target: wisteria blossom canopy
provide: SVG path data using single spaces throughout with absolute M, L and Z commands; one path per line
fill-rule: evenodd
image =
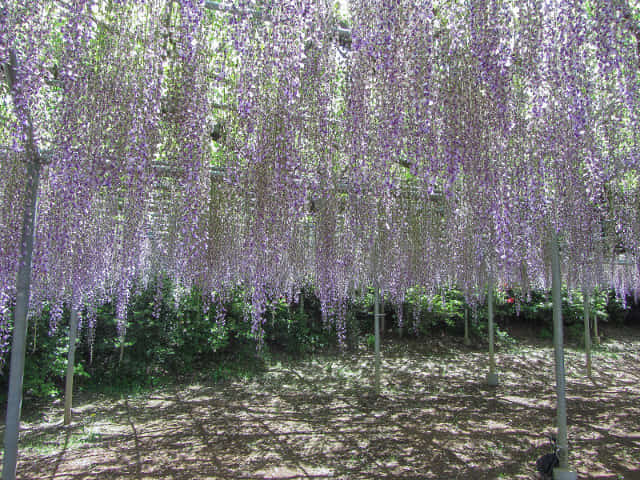
M 3 81 L 0 93 L 0 348 L 7 348 L 8 311 L 15 294 L 26 169 L 26 116 L 30 114 L 43 167 L 33 265 L 32 312 L 50 302 L 55 323 L 66 301 L 80 307 L 90 323 L 97 303 L 111 299 L 124 323 L 131 290 L 159 276 L 170 278 L 185 291 L 196 285 L 216 303 L 231 289 L 241 285 L 251 303 L 256 332 L 271 298 L 294 298 L 302 285 L 314 288 L 327 315 L 341 325 L 346 300 L 374 284 L 399 303 L 408 289 L 418 286 L 428 292 L 452 283 L 464 289 L 470 302 L 476 301 L 489 274 L 500 284 L 529 288 L 549 285 L 548 239 L 560 235 L 565 282 L 576 287 L 614 286 L 621 295 L 639 289 L 638 259 L 640 243 L 638 136 L 640 7 L 622 0 L 599 2 L 591 0 L 353 0 L 347 19 L 327 0 L 240 1 L 227 8 L 214 8 L 202 1 L 75 1 L 7 0 L 0 9 L 0 63 L 7 65 L 12 51 L 17 59 L 14 84 Z

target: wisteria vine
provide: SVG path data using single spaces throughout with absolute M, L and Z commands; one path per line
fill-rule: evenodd
M 7 66 L 10 50 L 18 53 L 17 83 L 10 92 L 5 81 L 0 89 L 0 352 L 9 348 L 10 312 L 15 290 L 25 174 L 25 114 L 33 118 L 36 144 L 46 153 L 33 266 L 32 313 L 65 303 L 83 311 L 91 330 L 97 302 L 115 302 L 121 336 L 125 336 L 128 304 L 134 286 L 168 278 L 186 292 L 195 287 L 218 302 L 241 287 L 251 307 L 249 314 L 258 338 L 268 305 L 281 298 L 294 302 L 303 286 L 314 288 L 325 314 L 343 335 L 347 301 L 375 285 L 400 307 L 410 288 L 434 295 L 443 285 L 458 285 L 471 305 L 480 301 L 489 278 L 501 285 L 519 285 L 523 292 L 550 285 L 548 241 L 553 233 L 561 237 L 564 279 L 570 287 L 588 289 L 612 285 L 621 297 L 640 289 L 640 177 L 638 167 L 638 86 L 640 11 L 626 3 L 550 0 L 445 2 L 436 0 L 353 0 L 349 7 L 350 41 L 345 45 L 339 14 L 329 0 L 238 1 L 231 7 L 211 10 L 202 2 L 7 1 L 0 11 L 0 63 Z

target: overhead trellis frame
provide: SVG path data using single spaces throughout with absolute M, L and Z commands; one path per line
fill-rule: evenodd
M 206 0 L 205 3 L 205 8 L 214 11 L 222 12 L 237 15 L 249 15 L 258 19 L 267 20 L 271 20 L 267 14 L 256 10 L 251 10 L 241 9 L 235 6 L 210 0 Z M 336 26 L 334 30 L 337 37 L 339 45 L 344 48 L 349 49 L 351 48 L 351 30 Z
M 524 263 L 531 258 L 538 268 L 543 262 L 540 261 L 539 250 L 530 239 L 540 240 L 539 225 L 550 221 L 553 225 L 549 227 L 561 232 L 566 225 L 561 221 L 553 223 L 553 218 L 563 219 L 574 213 L 570 208 L 576 205 L 569 203 L 559 205 L 556 209 L 545 208 L 544 200 L 553 195 L 538 195 L 537 186 L 530 186 L 534 195 L 528 196 L 520 192 L 527 189 L 526 181 L 514 186 L 515 182 L 508 182 L 503 179 L 519 177 L 520 175 L 526 180 L 530 178 L 543 179 L 543 175 L 536 176 L 534 162 L 525 161 L 524 158 L 542 157 L 542 167 L 555 169 L 563 174 L 568 174 L 569 180 L 567 181 L 567 175 L 561 177 L 549 173 L 550 185 L 540 184 L 548 187 L 548 192 L 554 192 L 554 180 L 560 184 L 581 185 L 577 181 L 573 184 L 569 183 L 575 179 L 570 175 L 582 169 L 572 159 L 583 159 L 580 142 L 571 141 L 573 132 L 568 128 L 550 131 L 559 125 L 573 125 L 575 118 L 568 118 L 567 113 L 579 111 L 583 104 L 581 101 L 588 102 L 588 95 L 580 96 L 581 88 L 589 86 L 580 82 L 588 77 L 584 72 L 590 73 L 588 65 L 578 72 L 574 71 L 574 64 L 581 65 L 579 58 L 573 59 L 569 64 L 561 64 L 566 70 L 571 70 L 574 74 L 570 80 L 558 80 L 559 88 L 555 85 L 538 87 L 546 82 L 529 85 L 526 82 L 530 70 L 520 66 L 528 62 L 532 66 L 539 59 L 531 54 L 534 50 L 523 41 L 522 45 L 516 39 L 513 44 L 523 48 L 529 55 L 515 50 L 509 51 L 509 47 L 505 46 L 504 52 L 507 52 L 507 63 L 502 55 L 501 50 L 495 48 L 497 40 L 499 43 L 503 38 L 493 32 L 500 32 L 493 27 L 511 30 L 510 24 L 501 23 L 501 16 L 494 13 L 487 15 L 491 11 L 490 7 L 502 8 L 510 2 L 492 2 L 488 0 L 473 2 L 474 13 L 484 14 L 484 17 L 473 17 L 477 22 L 460 22 L 457 28 L 454 21 L 452 24 L 452 32 L 455 34 L 442 41 L 457 41 L 466 35 L 472 36 L 474 40 L 466 46 L 462 46 L 459 52 L 446 46 L 430 57 L 423 52 L 432 51 L 430 48 L 419 47 L 415 57 L 407 57 L 411 66 L 434 65 L 442 68 L 440 71 L 430 71 L 429 74 L 442 75 L 433 84 L 423 82 L 419 75 L 413 75 L 416 70 L 411 70 L 412 74 L 406 74 L 402 80 L 403 85 L 410 85 L 406 90 L 401 90 L 399 83 L 394 83 L 391 73 L 384 66 L 391 65 L 401 71 L 407 63 L 394 63 L 403 52 L 411 53 L 414 39 L 399 33 L 404 31 L 406 15 L 403 15 L 402 18 L 394 13 L 388 2 L 353 1 L 354 7 L 360 15 L 353 15 L 356 22 L 360 21 L 360 24 L 354 23 L 354 31 L 363 34 L 367 44 L 374 47 L 365 51 L 354 48 L 349 57 L 355 72 L 361 74 L 360 83 L 356 80 L 353 85 L 356 91 L 361 86 L 363 95 L 356 99 L 360 102 L 354 110 L 353 116 L 338 117 L 339 119 L 343 118 L 349 119 L 349 123 L 338 126 L 339 129 L 359 129 L 356 135 L 353 135 L 353 142 L 347 144 L 338 154 L 351 153 L 354 150 L 353 159 L 347 158 L 345 161 L 348 164 L 341 172 L 321 169 L 331 162 L 331 157 L 318 155 L 318 170 L 313 172 L 301 163 L 294 163 L 303 173 L 288 176 L 286 171 L 283 175 L 288 183 L 280 191 L 275 191 L 284 184 L 272 179 L 274 164 L 280 169 L 280 157 L 293 158 L 287 156 L 294 148 L 289 147 L 292 144 L 282 141 L 276 145 L 270 145 L 275 153 L 267 162 L 260 164 L 264 157 L 259 156 L 266 152 L 262 149 L 255 158 L 248 158 L 247 163 L 254 161 L 260 165 L 244 179 L 244 183 L 235 185 L 236 190 L 233 192 L 250 206 L 243 213 L 246 219 L 250 240 L 268 238 L 265 243 L 275 240 L 278 245 L 283 246 L 281 254 L 290 244 L 283 240 L 283 236 L 279 236 L 277 231 L 279 227 L 295 223 L 297 226 L 307 221 L 308 215 L 300 208 L 301 203 L 315 196 L 324 196 L 317 201 L 326 200 L 320 208 L 323 210 L 316 217 L 319 228 L 325 228 L 318 236 L 324 250 L 321 254 L 325 256 L 321 260 L 326 263 L 317 269 L 326 276 L 323 287 L 326 293 L 336 282 L 334 280 L 344 280 L 344 272 L 362 280 L 363 278 L 371 284 L 387 282 L 387 285 L 379 285 L 387 293 L 390 289 L 406 287 L 409 278 L 420 280 L 418 282 L 434 282 L 427 276 L 430 275 L 436 278 L 435 282 L 444 282 L 448 279 L 457 280 L 466 286 L 476 284 L 481 269 L 473 264 L 484 265 L 472 254 L 467 255 L 464 251 L 480 251 L 488 256 L 492 266 L 495 266 L 496 281 L 518 281 L 512 264 Z M 431 209 L 427 209 L 426 215 L 416 212 L 416 223 L 418 224 L 413 233 L 419 239 L 414 245 L 417 246 L 414 256 L 417 259 L 411 268 L 433 270 L 421 277 L 404 275 L 402 279 L 389 274 L 386 278 L 372 279 L 365 267 L 358 271 L 351 269 L 351 264 L 346 264 L 342 271 L 334 270 L 339 261 L 353 261 L 354 264 L 359 261 L 365 263 L 370 247 L 365 242 L 357 243 L 361 237 L 377 237 L 379 232 L 385 245 L 379 249 L 396 250 L 396 258 L 385 263 L 386 259 L 381 259 L 380 277 L 385 277 L 386 272 L 392 272 L 394 266 L 402 267 L 403 263 L 410 263 L 397 250 L 410 250 L 409 243 L 393 236 L 397 231 L 403 232 L 403 224 L 393 222 L 393 217 L 399 211 L 402 213 L 402 195 L 405 193 L 398 190 L 398 186 L 404 187 L 404 179 L 397 170 L 389 168 L 392 162 L 397 163 L 403 159 L 399 143 L 393 143 L 392 147 L 389 142 L 401 137 L 405 132 L 411 137 L 411 141 L 422 140 L 425 143 L 417 146 L 411 158 L 416 158 L 415 173 L 421 168 L 426 172 L 423 179 L 429 181 L 427 176 L 435 173 L 437 179 L 432 182 L 440 186 L 439 180 L 451 180 L 453 187 L 445 192 L 448 194 L 461 194 L 455 190 L 454 182 L 462 177 L 457 175 L 460 170 L 467 177 L 461 180 L 464 182 L 461 195 L 469 196 L 457 203 L 454 200 L 450 204 L 463 208 L 458 216 L 452 215 L 446 219 L 452 224 L 458 220 L 468 222 L 467 226 L 440 236 L 436 229 L 447 225 L 425 226 L 425 217 L 438 215 L 430 215 Z M 145 205 L 150 210 L 153 208 L 153 201 L 166 202 L 162 197 L 166 193 L 165 188 L 171 192 L 176 192 L 175 203 L 181 202 L 183 206 L 189 207 L 184 198 L 195 199 L 190 193 L 199 187 L 194 187 L 186 179 L 194 172 L 193 164 L 185 166 L 182 161 L 186 161 L 184 152 L 179 146 L 172 153 L 175 160 L 173 163 L 170 160 L 163 164 L 163 160 L 152 159 L 149 169 L 155 181 L 160 178 L 158 184 L 153 186 L 155 190 L 147 196 L 154 198 Z M 301 117 L 307 114 L 307 103 L 297 110 L 299 104 L 283 102 L 271 111 L 271 102 L 275 95 L 267 98 L 263 97 L 259 99 L 263 103 L 256 103 L 258 109 L 253 112 L 267 113 L 264 118 L 248 114 L 245 119 L 250 126 L 258 125 L 258 129 L 265 128 L 266 134 L 256 140 L 256 145 L 261 142 L 263 146 L 276 136 L 283 133 L 271 128 L 279 122 L 270 122 L 269 114 L 281 115 L 285 122 L 288 122 L 282 130 L 298 129 L 307 120 Z M 277 276 L 279 272 L 271 267 L 271 264 L 286 264 L 286 261 L 273 261 L 273 257 L 269 257 L 274 252 L 270 250 L 265 254 L 271 245 L 256 248 L 258 260 L 252 258 L 244 264 L 255 270 L 244 277 L 258 285 L 264 281 Z M 565 52 L 579 52 L 580 44 L 562 43 L 564 40 L 581 38 L 553 27 L 554 22 L 550 22 L 546 32 L 533 27 L 533 33 L 543 38 L 546 43 L 541 50 L 548 48 L 551 56 L 561 53 L 560 58 Z M 345 230 L 336 232 L 346 236 L 352 234 L 341 246 L 335 240 L 336 226 L 341 219 L 347 216 L 343 215 L 345 209 L 357 210 L 360 206 L 365 213 L 360 217 L 365 227 L 356 231 L 351 223 Z M 554 17 L 565 15 L 565 19 L 559 17 L 561 21 L 555 19 L 555 25 L 560 25 L 560 28 L 584 27 L 586 25 L 573 21 L 576 13 L 579 15 L 582 13 L 577 11 L 579 3 L 555 2 L 559 12 L 553 12 Z M 546 120 L 540 122 L 540 125 L 526 123 L 537 115 L 528 116 L 528 109 L 531 105 L 527 103 L 528 95 L 532 90 L 546 100 L 543 105 L 554 107 L 551 112 L 544 111 L 539 115 Z M 519 98 L 525 99 L 516 105 L 511 113 L 515 113 L 515 120 L 521 122 L 522 125 L 516 125 L 516 130 L 507 132 L 505 127 L 509 122 L 497 122 L 503 118 L 498 104 L 502 99 L 517 102 Z M 266 13 L 246 11 L 215 2 L 207 2 L 210 9 L 239 15 L 254 16 L 269 21 Z M 404 115 L 407 111 L 401 111 L 405 106 L 404 99 L 410 97 L 415 103 L 408 106 L 415 108 L 423 117 L 410 118 L 414 122 L 405 129 L 400 121 L 394 123 L 397 118 L 395 114 Z M 276 217 L 280 206 L 288 206 L 293 213 L 288 218 L 279 218 L 272 223 L 264 222 L 256 228 L 251 217 L 256 212 L 263 215 Z M 534 133 L 521 138 L 526 143 L 527 138 L 534 139 L 528 152 L 525 148 L 515 148 L 509 143 L 499 144 L 493 140 L 502 137 L 517 140 L 520 131 L 529 133 L 533 127 Z M 535 253 L 523 259 L 523 253 L 512 245 L 518 234 L 509 229 L 517 230 L 520 223 L 532 229 L 516 247 L 534 247 L 529 249 Z M 441 120 L 444 123 L 438 135 L 429 136 L 428 129 L 422 129 L 424 125 L 417 125 L 420 119 L 431 118 L 430 114 L 435 113 L 436 120 Z M 264 82 L 271 95 L 273 92 L 269 88 L 275 86 L 274 90 L 287 83 L 287 76 L 281 72 L 290 72 L 286 54 L 278 59 L 286 65 L 282 70 L 275 72 L 281 75 L 274 83 Z M 311 121 L 330 122 L 337 112 L 330 109 L 312 108 Z M 304 36 L 296 37 L 294 33 L 287 39 L 295 38 L 296 42 L 294 48 L 287 49 L 291 44 L 283 44 L 277 46 L 295 55 L 299 54 L 302 57 L 302 47 L 306 47 Z M 333 33 L 332 27 L 323 25 L 324 39 L 329 40 L 323 44 L 333 49 L 334 41 L 340 46 L 340 32 Z M 512 73 L 521 81 L 523 86 L 505 85 L 521 92 L 521 96 L 507 95 L 502 81 L 509 78 Z M 537 154 L 543 153 L 546 145 L 542 139 L 546 137 L 536 135 L 551 134 L 556 147 L 560 148 L 558 156 Z M 310 172 L 319 176 L 312 179 L 322 183 L 322 188 L 314 188 L 303 194 L 299 193 L 304 189 L 299 187 L 309 178 L 303 175 Z M 268 55 L 259 58 L 261 48 L 270 48 L 269 40 L 258 46 L 254 52 L 259 60 L 251 64 L 251 57 L 246 64 L 258 68 L 260 73 L 264 73 L 260 68 L 260 61 L 269 60 Z M 454 261 L 442 253 L 445 249 L 433 247 L 433 243 L 443 239 L 453 244 L 459 243 L 448 248 L 453 254 Z M 465 266 L 469 269 L 468 281 L 456 275 L 453 269 L 464 262 L 459 262 L 460 259 L 466 261 Z M 536 210 L 546 213 L 545 221 L 535 222 L 526 217 L 519 218 L 517 214 L 535 215 Z M 281 203 L 287 201 L 281 191 L 290 188 L 290 193 L 298 202 L 295 208 Z M 260 291 L 261 297 L 256 297 L 255 305 L 265 306 L 266 293 L 271 293 L 285 283 L 282 283 L 269 292 L 265 290 Z M 433 43 L 428 43 L 440 33 L 429 29 L 421 29 L 422 32 L 429 30 L 429 38 L 422 38 L 426 46 L 430 47 Z M 200 186 L 205 185 L 211 180 L 204 168 L 196 173 L 201 176 Z M 355 255 L 350 256 L 350 249 L 357 244 L 364 253 L 361 257 L 354 259 Z M 377 193 L 384 190 L 384 198 L 381 194 L 381 207 L 374 205 L 375 208 L 372 208 L 371 196 L 377 199 Z M 197 131 L 200 140 L 206 134 L 198 128 L 205 122 L 198 123 L 197 128 L 183 128 L 182 130 L 187 132 Z M 465 234 L 472 236 L 474 243 L 468 246 L 457 240 Z M 145 131 L 142 128 L 124 141 L 136 143 L 136 134 L 144 135 Z M 478 231 L 491 231 L 497 228 L 501 229 L 496 235 L 488 234 L 484 240 Z M 242 150 L 245 147 L 242 145 L 244 138 L 236 146 L 241 154 L 251 155 L 252 151 Z M 277 232 L 269 238 L 262 235 L 265 226 Z M 272 182 L 267 184 L 267 187 L 260 191 L 255 190 L 266 177 Z M 239 265 L 246 257 L 230 256 L 232 262 L 238 262 L 238 268 L 240 271 L 243 267 Z M 624 15 L 624 34 L 627 39 L 630 28 L 626 28 L 630 15 Z M 518 8 L 535 7 L 535 2 L 518 2 Z M 178 88 L 188 83 L 189 75 L 178 78 Z M 153 234 L 161 232 L 161 222 L 150 226 Z M 181 212 L 171 211 L 169 217 L 178 223 Z M 433 86 L 440 97 L 429 97 L 429 87 Z M 352 188 L 362 188 L 356 195 L 343 195 L 342 193 L 350 193 Z M 506 158 L 518 167 L 525 167 L 521 170 L 510 167 L 508 163 L 503 161 Z M 627 61 L 624 67 L 628 70 L 635 64 L 635 57 L 633 61 Z M 447 5 L 451 7 L 455 17 L 455 10 L 462 8 L 450 2 Z M 131 222 L 117 226 L 125 231 L 130 228 Z M 437 268 L 450 269 L 440 277 L 438 276 Z M 608 34 L 608 22 L 603 22 L 601 30 Z M 253 81 L 250 74 L 245 79 L 244 88 Z M 432 99 L 438 108 L 431 110 L 427 106 Z M 397 181 L 393 188 L 383 183 L 385 181 Z M 558 49 L 549 44 L 557 40 L 562 49 Z M 578 198 L 585 189 L 574 188 Z M 265 30 L 270 31 L 277 21 L 274 16 L 273 22 Z M 382 28 L 376 30 L 377 23 L 369 20 L 380 20 Z M 197 205 L 205 209 L 214 204 L 211 202 L 208 205 L 204 203 Z M 251 277 L 259 267 L 262 276 Z M 422 198 L 427 198 L 423 189 L 417 189 Z M 513 32 L 526 38 L 527 31 Z M 504 194 L 511 187 L 510 197 L 505 200 Z M 326 137 L 317 136 L 318 143 L 322 144 Z M 179 272 L 178 275 L 188 274 L 188 267 Z M 416 15 L 421 16 L 424 12 L 431 13 L 429 9 L 421 9 L 421 12 Z M 395 40 L 410 40 L 400 46 Z M 538 142 L 543 144 L 543 151 L 533 144 Z M 115 196 L 123 194 L 120 189 L 111 193 Z M 450 170 L 441 176 L 437 173 L 451 167 Z M 482 99 L 479 96 L 484 89 L 488 92 Z M 246 22 L 250 28 L 255 28 L 254 22 Z M 263 124 L 251 123 L 257 117 Z M 259 203 L 267 204 L 268 207 L 261 210 Z M 354 198 L 360 201 L 359 205 L 349 201 Z M 611 93 L 598 91 L 597 94 L 603 96 Z M 593 185 L 597 188 L 598 182 L 590 182 L 589 189 Z M 358 184 L 358 175 L 366 179 Z M 606 87 L 606 82 L 592 82 Z M 408 0 L 404 6 L 416 5 Z M 422 85 L 422 89 L 416 89 L 411 86 Z M 521 23 L 527 28 L 531 26 L 524 21 Z M 565 99 L 573 99 L 575 95 L 576 101 L 573 103 Z M 569 252 L 566 253 L 567 260 L 572 258 Z M 189 7 L 187 3 L 181 4 L 184 9 Z M 556 200 L 560 204 L 563 201 L 555 197 L 552 200 Z M 326 304 L 335 299 L 335 296 L 328 299 Z M 545 33 L 558 34 L 555 38 Z M 413 186 L 413 177 L 407 183 Z M 185 186 L 183 194 L 178 187 Z M 119 197 L 114 203 L 123 203 Z M 195 241 L 189 247 L 199 246 Z M 471 208 L 465 209 L 466 200 Z M 583 245 L 579 239 L 575 242 L 580 246 Z M 181 105 L 176 101 L 178 113 Z M 221 105 L 208 105 L 221 109 Z M 279 203 L 272 198 L 278 198 L 283 201 Z M 441 263 L 434 268 L 431 263 Z M 173 113 L 172 109 L 161 113 Z M 354 218 L 359 212 L 351 212 Z M 433 258 L 430 264 L 425 258 Z M 562 63 L 564 60 L 558 58 L 557 63 Z M 170 203 L 164 203 L 162 206 L 166 208 Z M 311 149 L 312 156 L 318 153 Z M 507 74 L 503 78 L 501 69 Z M 285 223 L 293 217 L 295 221 Z M 445 218 L 450 212 L 443 212 Z M 564 89 L 572 89 L 569 94 Z M 300 26 L 294 21 L 290 24 Z M 177 120 L 175 125 L 182 126 Z M 240 169 L 244 164 L 239 161 Z M 549 65 L 548 68 L 553 69 L 554 65 Z M 290 112 L 287 107 L 293 105 Z M 573 155 L 564 155 L 567 151 Z M 361 150 L 358 149 L 362 144 L 364 147 Z M 329 9 L 324 12 L 330 15 Z M 413 96 L 414 89 L 418 93 Z M 283 92 L 275 91 L 276 95 Z M 169 179 L 168 183 L 161 180 Z M 619 5 L 614 8 L 619 11 Z M 203 12 L 197 12 L 198 17 Z M 286 19 L 286 14 L 280 18 Z M 477 23 L 479 28 L 473 28 Z M 381 35 L 379 30 L 385 30 Z M 475 87 L 479 82 L 480 88 Z M 183 141 L 186 137 L 178 138 Z M 530 203 L 523 203 L 523 199 Z M 590 215 L 585 208 L 586 215 Z M 193 263 L 205 267 L 206 265 Z M 333 59 L 333 50 L 330 50 Z M 179 98 L 185 99 L 188 95 Z M 544 162 L 549 159 L 548 165 Z M 465 193 L 464 188 L 469 187 Z M 472 25 L 471 29 L 465 28 Z M 533 204 L 536 206 L 533 209 L 531 206 Z M 503 154 L 503 148 L 507 153 Z M 136 246 L 130 242 L 130 246 Z M 196 247 L 192 251 L 198 251 Z M 126 213 L 120 216 L 125 217 Z M 362 111 L 367 110 L 365 114 Z M 202 259 L 198 258 L 197 261 Z

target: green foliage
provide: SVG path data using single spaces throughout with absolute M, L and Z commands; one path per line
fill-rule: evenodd
M 566 341 L 582 344 L 584 340 L 584 324 L 582 323 L 576 322 L 571 324 L 567 325 L 564 331 L 564 337 Z
M 545 340 L 551 340 L 553 339 L 553 335 L 552 330 L 545 326 L 540 329 L 539 334 L 538 334 L 540 339 Z
M 64 345 L 66 337 L 56 335 L 47 339 L 37 350 L 34 355 L 29 355 L 25 362 L 24 385 L 24 397 L 51 398 L 57 396 L 61 390 L 66 367 L 65 356 L 66 358 L 67 349 Z
M 192 376 L 205 375 L 213 369 L 216 380 L 224 376 L 224 372 L 232 370 L 218 366 L 237 356 L 254 356 L 256 350 L 254 336 L 249 325 L 243 318 L 242 304 L 235 298 L 228 307 L 230 314 L 222 321 L 216 321 L 217 311 L 213 304 L 206 312 L 201 293 L 195 290 L 182 298 L 180 304 L 175 305 L 172 285 L 166 281 L 161 287 L 162 292 L 160 306 L 154 304 L 158 286 L 153 286 L 137 295 L 132 301 L 129 311 L 123 359 L 119 361 L 120 344 L 116 331 L 116 321 L 112 305 L 107 304 L 99 311 L 93 363 L 87 367 L 94 380 L 90 386 L 94 389 L 112 389 L 118 391 L 162 384 L 174 378 L 187 378 Z M 85 346 L 85 359 L 88 353 Z
M 56 331 L 50 334 L 49 327 L 49 307 L 47 306 L 39 317 L 30 319 L 29 326 L 23 385 L 24 394 L 26 399 L 40 398 L 47 399 L 58 396 L 63 389 L 66 370 L 68 347 L 68 324 L 63 323 L 69 319 L 68 311 L 64 314 L 62 323 Z M 8 384 L 8 359 L 9 355 L 7 352 L 7 364 L 0 380 L 0 400 L 4 403 L 6 396 L 6 391 Z M 75 370 L 81 378 L 87 378 L 88 374 L 82 365 L 76 365 Z
M 374 349 L 375 345 L 375 335 L 373 334 L 368 334 L 366 337 L 366 343 L 368 348 L 372 350 Z
M 607 292 L 609 297 L 605 297 L 606 300 L 598 304 L 596 309 L 600 319 L 605 319 L 605 320 L 615 324 L 621 324 L 624 322 L 627 312 L 619 298 L 616 297 L 613 292 Z
M 215 303 L 206 309 L 201 294 L 197 289 L 183 296 L 177 305 L 174 296 L 174 287 L 168 280 L 133 295 L 129 306 L 122 361 L 114 305 L 108 302 L 98 309 L 93 345 L 88 340 L 86 321 L 78 343 L 75 369 L 76 387 L 113 393 L 132 392 L 173 381 L 195 378 L 223 381 L 230 378 L 248 378 L 260 372 L 272 352 L 290 355 L 303 355 L 336 347 L 338 343 L 336 329 L 321 318 L 319 300 L 305 292 L 303 308 L 296 304 L 289 305 L 283 299 L 274 299 L 265 312 L 263 344 L 258 348 L 256 336 L 248 320 L 250 307 L 246 302 L 246 292 L 239 290 L 223 305 L 226 313 L 222 318 Z M 67 361 L 69 313 L 66 309 L 55 333 L 49 335 L 49 309 L 45 308 L 41 316 L 30 321 L 24 382 L 26 398 L 50 398 L 62 394 Z M 406 335 L 421 336 L 444 330 L 453 335 L 463 335 L 465 305 L 462 292 L 451 287 L 430 296 L 419 289 L 409 290 L 403 306 Z M 549 292 L 533 291 L 528 302 L 522 291 L 497 291 L 495 305 L 496 343 L 512 343 L 505 326 L 512 322 L 523 322 L 537 327 L 540 339 L 552 339 L 552 306 Z M 373 322 L 373 289 L 352 298 L 346 309 L 346 347 L 352 347 L 363 341 L 369 348 L 374 349 Z M 579 343 L 583 340 L 583 298 L 580 292 L 568 292 L 563 290 L 563 315 L 567 340 Z M 591 297 L 592 309 L 602 321 L 623 322 L 626 311 L 611 292 L 597 292 Z M 487 308 L 485 304 L 477 307 L 475 317 L 469 309 L 470 335 L 487 339 Z M 381 308 L 384 313 L 387 333 L 398 326 L 395 305 L 383 297 Z M 8 366 L 0 379 L 0 397 L 6 393 Z
M 550 329 L 552 325 L 553 315 L 553 307 L 550 292 L 536 291 L 531 292 L 529 302 L 526 298 L 526 294 L 515 290 L 510 290 L 498 294 L 507 299 L 512 299 L 513 303 L 507 301 L 497 302 L 496 317 L 507 319 L 519 318 L 523 322 L 537 325 Z M 564 325 L 583 324 L 584 314 L 584 297 L 580 291 L 569 291 L 563 287 L 562 294 L 562 316 Z M 600 319 L 610 320 L 616 317 L 615 321 L 621 321 L 625 316 L 621 313 L 615 313 L 611 317 L 609 310 L 618 312 L 619 304 L 613 295 L 607 291 L 603 292 L 597 291 L 590 298 L 592 316 L 596 312 Z
M 451 288 L 442 290 L 434 295 L 428 295 L 415 289 L 408 293 L 404 307 L 405 313 L 405 323 L 412 326 L 415 333 L 422 335 L 428 335 L 435 329 L 444 329 L 456 335 L 464 331 L 464 314 L 465 302 L 461 291 L 455 288 Z M 419 313 L 416 318 L 415 312 Z
M 132 297 L 128 311 L 122 361 L 120 357 L 121 340 L 118 335 L 114 304 L 107 303 L 98 308 L 93 343 L 88 342 L 86 323 L 76 350 L 76 387 L 115 394 L 135 392 L 179 379 L 200 378 L 221 381 L 231 378 L 248 378 L 260 372 L 270 349 L 292 354 L 303 354 L 321 350 L 337 345 L 336 331 L 322 324 L 318 300 L 312 297 L 305 298 L 305 309 L 292 308 L 283 301 L 276 301 L 266 313 L 267 320 L 264 326 L 264 344 L 258 349 L 256 336 L 247 320 L 250 307 L 246 302 L 244 292 L 238 291 L 224 306 L 227 315 L 219 316 L 216 304 L 205 308 L 201 293 L 195 289 L 182 297 L 178 305 L 174 299 L 174 286 L 165 280 L 161 285 L 153 284 Z M 49 335 L 49 312 L 46 308 L 41 317 L 32 322 L 29 331 L 29 346 L 26 363 L 24 384 L 27 397 L 50 398 L 62 395 L 67 361 L 69 312 L 65 311 L 59 328 L 53 335 Z M 6 393 L 8 375 L 3 375 L 0 387 L 0 396 Z
M 265 341 L 272 348 L 289 354 L 298 355 L 320 351 L 337 344 L 337 334 L 332 326 L 323 324 L 320 311 L 320 305 L 317 299 L 305 295 L 304 300 L 304 310 L 302 311 L 298 308 L 293 308 L 282 300 L 273 304 L 267 314 L 267 320 L 264 326 L 265 330 Z

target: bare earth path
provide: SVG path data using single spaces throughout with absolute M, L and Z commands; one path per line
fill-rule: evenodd
M 271 365 L 264 376 L 250 381 L 166 389 L 117 401 L 92 398 L 74 408 L 76 422 L 69 428 L 62 427 L 60 408 L 50 409 L 36 423 L 26 423 L 21 434 L 21 455 L 18 471 L 21 479 L 316 479 L 325 478 L 348 479 L 396 478 L 401 479 L 528 479 L 533 478 L 535 459 L 548 451 L 544 434 L 552 431 L 555 405 L 552 349 L 547 345 L 522 344 L 498 352 L 501 385 L 494 390 L 485 386 L 487 358 L 481 350 L 463 347 L 457 339 L 441 338 L 419 343 L 394 342 L 384 350 L 383 394 L 377 399 L 370 392 L 373 358 L 369 352 Z M 584 377 L 584 353 L 572 350 L 566 351 L 571 462 L 581 478 L 640 479 L 640 331 L 626 329 L 594 355 L 594 382 Z

